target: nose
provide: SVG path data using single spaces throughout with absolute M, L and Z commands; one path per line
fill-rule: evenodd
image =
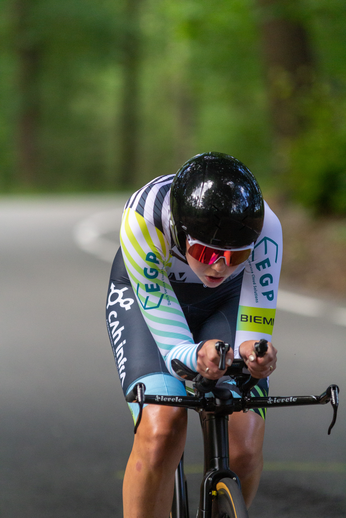
M 211 266 L 215 271 L 219 273 L 225 270 L 227 266 L 226 261 L 227 260 L 223 257 L 220 257 L 216 262 L 211 265 Z

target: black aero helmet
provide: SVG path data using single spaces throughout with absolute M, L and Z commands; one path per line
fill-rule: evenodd
M 256 179 L 247 167 L 234 157 L 222 153 L 211 152 L 198 155 L 187 161 L 177 173 L 172 183 L 170 196 L 171 216 L 171 227 L 173 239 L 180 252 L 185 253 L 187 235 L 208 245 L 224 249 L 244 247 L 250 245 L 256 241 L 262 229 L 264 214 L 264 207 L 262 194 Z

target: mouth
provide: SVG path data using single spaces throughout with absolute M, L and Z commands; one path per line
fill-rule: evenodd
M 206 277 L 206 278 L 209 282 L 214 283 L 218 283 L 223 281 L 224 277 L 207 276 Z

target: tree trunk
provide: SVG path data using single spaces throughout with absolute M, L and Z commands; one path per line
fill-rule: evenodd
M 40 117 L 39 74 L 41 63 L 41 49 L 39 44 L 35 41 L 34 37 L 29 36 L 29 31 L 34 29 L 28 25 L 28 16 L 30 7 L 26 0 L 17 0 L 14 4 L 16 24 L 16 36 L 17 42 L 16 49 L 18 61 L 18 77 L 19 107 L 17 123 L 18 139 L 18 162 L 19 168 L 18 177 L 19 183 L 29 187 L 36 185 L 39 181 L 40 165 L 40 154 L 39 137 Z
M 138 171 L 140 107 L 139 105 L 140 65 L 140 45 L 141 43 L 139 21 L 139 12 L 141 5 L 140 0 L 126 0 L 125 25 L 124 31 L 123 52 L 123 89 L 122 106 L 120 124 L 120 155 L 119 159 L 120 175 L 120 185 L 123 187 L 132 187 L 135 183 L 135 179 Z
M 194 148 L 194 134 L 196 118 L 195 115 L 195 105 L 191 85 L 192 81 L 187 80 L 188 74 L 186 74 L 186 77 L 179 77 L 179 81 L 173 82 L 174 86 L 171 98 L 173 100 L 175 108 L 175 123 L 174 146 L 174 154 L 175 162 L 181 165 L 190 158 Z
M 298 18 L 292 18 L 287 11 L 283 0 L 257 0 L 262 9 L 263 19 L 261 26 L 265 66 L 268 83 L 269 96 L 275 141 L 289 140 L 298 136 L 307 123 L 307 115 L 304 111 L 304 98 L 311 90 L 314 67 L 313 59 L 306 30 Z

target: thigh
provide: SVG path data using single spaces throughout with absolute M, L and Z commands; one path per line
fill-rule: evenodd
M 127 390 L 128 393 L 136 383 L 144 383 L 147 394 L 157 395 L 178 396 L 186 396 L 186 391 L 184 383 L 179 380 L 168 373 L 160 373 L 151 373 L 140 377 L 130 384 Z M 139 405 L 136 403 L 127 403 L 135 424 L 139 413 Z M 144 405 L 144 409 L 149 408 L 152 416 L 153 414 L 161 415 L 159 409 L 170 408 L 158 405 Z
M 187 425 L 187 410 L 183 408 L 155 405 L 147 405 L 144 409 L 142 419 L 137 431 L 135 439 L 143 444 L 155 442 L 155 447 L 160 448 L 160 443 L 163 448 L 168 445 L 173 447 L 173 443 L 180 444 L 184 447 L 186 437 Z
M 167 369 L 161 354 L 145 322 L 136 300 L 131 284 L 127 275 L 121 254 L 120 249 L 114 260 L 109 284 L 106 308 L 106 320 L 108 333 L 123 390 L 126 395 L 129 387 L 134 381 L 150 373 L 168 373 Z
M 120 249 L 114 260 L 110 278 L 106 307 L 106 317 L 108 333 L 123 391 L 125 395 L 129 392 L 135 383 L 142 382 L 146 385 L 147 393 L 163 395 L 186 395 L 184 384 L 169 374 L 161 354 L 145 322 L 138 305 L 124 265 Z M 135 420 L 136 419 L 139 405 L 131 404 L 129 406 Z

